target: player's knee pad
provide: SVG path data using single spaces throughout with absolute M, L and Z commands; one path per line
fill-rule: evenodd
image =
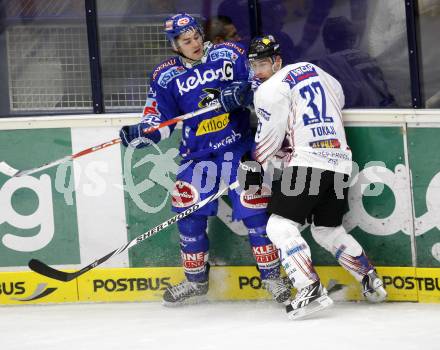
M 207 252 L 209 247 L 209 243 L 208 238 L 206 233 L 207 225 L 207 216 L 190 215 L 177 223 L 179 228 L 180 236 L 180 244 L 182 252 L 188 253 L 199 252 Z
M 308 245 L 302 236 L 298 228 L 299 224 L 293 221 L 274 214 L 272 214 L 269 219 L 267 227 L 268 236 L 272 241 L 281 251 L 282 255 L 282 259 L 292 255 L 299 251 L 303 251 L 307 256 L 311 256 L 310 249 Z
M 260 272 L 262 279 L 275 278 L 279 277 L 279 270 L 280 264 L 278 251 L 269 238 L 268 238 L 266 230 L 267 220 L 267 214 L 263 213 L 248 217 L 243 219 L 243 222 L 248 229 L 249 241 L 252 247 L 252 251 Z
M 280 249 L 285 250 L 288 244 L 288 242 L 295 238 L 300 237 L 302 238 L 300 232 L 298 228 L 300 224 L 275 214 L 272 214 L 269 218 L 267 225 L 267 234 L 270 240 Z
M 312 283 L 318 279 L 318 277 L 313 267 L 310 248 L 300 233 L 298 228 L 300 225 L 292 220 L 286 219 L 280 216 L 272 214 L 269 218 L 267 228 L 268 236 L 281 251 L 281 262 L 288 276 L 294 284 L 294 287 L 300 289 Z
M 342 252 L 351 256 L 357 257 L 362 254 L 362 248 L 358 242 L 350 235 L 346 231 L 342 225 L 336 227 L 332 227 L 316 226 L 312 224 L 311 229 L 312 236 L 318 244 L 328 251 L 338 259 Z

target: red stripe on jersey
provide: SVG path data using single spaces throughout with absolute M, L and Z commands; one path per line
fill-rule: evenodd
M 278 151 L 276 148 L 268 153 L 263 159 L 262 156 L 262 155 L 272 148 L 272 146 L 277 144 L 277 140 L 275 139 L 269 146 L 257 154 L 257 152 L 255 153 L 255 157 L 259 163 L 264 163 L 267 159 Z
M 274 136 L 275 132 L 273 131 L 270 133 L 264 138 L 261 141 L 257 142 L 257 143 L 258 147 L 257 145 L 256 149 L 260 148 L 266 143 Z
M 312 72 L 312 73 L 305 74 L 298 77 L 297 79 L 298 81 L 302 81 L 308 78 L 313 76 L 317 76 L 316 72 Z

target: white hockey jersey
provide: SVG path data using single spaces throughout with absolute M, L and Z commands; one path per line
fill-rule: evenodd
M 255 93 L 254 100 L 255 109 L 258 117 L 258 127 L 255 139 L 254 157 L 266 169 L 270 161 L 278 168 L 284 168 L 288 166 L 296 166 L 313 167 L 347 174 L 351 173 L 351 165 L 352 156 L 351 151 L 347 144 L 341 111 L 344 105 L 344 96 L 342 88 L 338 81 L 318 67 L 310 63 L 301 62 L 286 66 L 260 85 Z

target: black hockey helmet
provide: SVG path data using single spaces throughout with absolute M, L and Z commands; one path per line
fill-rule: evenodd
M 267 35 L 262 37 L 257 37 L 253 39 L 250 44 L 248 52 L 248 57 L 250 61 L 268 57 L 272 57 L 276 55 L 281 55 L 280 47 L 273 35 Z

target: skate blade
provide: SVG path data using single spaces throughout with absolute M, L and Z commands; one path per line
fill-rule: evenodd
M 202 296 L 197 296 L 191 297 L 181 302 L 170 302 L 163 300 L 162 299 L 162 304 L 163 306 L 172 308 L 175 307 L 179 307 L 189 305 L 194 305 L 203 303 L 208 302 L 208 298 L 206 294 Z
M 306 306 L 288 313 L 288 318 L 291 320 L 295 320 L 304 318 L 309 316 L 314 313 L 329 307 L 333 305 L 333 300 L 327 295 L 323 295 Z

